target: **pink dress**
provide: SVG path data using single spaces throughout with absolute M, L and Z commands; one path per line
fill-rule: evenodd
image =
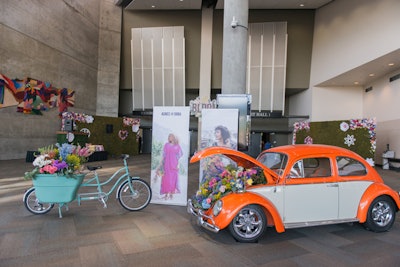
M 178 185 L 178 177 L 179 173 L 178 163 L 179 159 L 183 154 L 180 146 L 177 144 L 166 143 L 164 146 L 163 153 L 164 160 L 163 165 L 164 171 L 161 183 L 161 187 L 160 192 L 161 194 L 172 193 L 179 193 L 180 191 Z

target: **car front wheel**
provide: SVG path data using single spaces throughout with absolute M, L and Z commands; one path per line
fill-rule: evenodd
M 395 207 L 393 201 L 389 197 L 385 196 L 380 196 L 375 199 L 371 204 L 368 211 L 367 219 L 364 225 L 366 228 L 374 232 L 381 232 L 388 231 L 392 226 L 395 220 Z
M 249 243 L 256 242 L 263 234 L 266 229 L 267 225 L 267 220 L 263 210 L 260 206 L 256 205 L 250 205 L 241 209 L 237 215 L 233 219 L 229 226 L 229 230 L 232 235 L 236 240 L 240 242 Z

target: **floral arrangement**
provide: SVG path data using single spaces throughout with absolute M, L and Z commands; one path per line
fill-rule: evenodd
M 75 146 L 75 145 L 65 143 L 61 144 L 57 144 L 54 146 L 52 145 L 37 149 L 40 153 L 33 162 L 34 169 L 30 172 L 26 172 L 24 178 L 27 179 L 32 179 L 37 174 L 57 174 L 71 176 L 72 174 L 79 173 L 82 169 L 82 164 L 86 162 L 88 158 L 94 151 L 88 147 Z
M 224 168 L 216 168 L 205 176 L 202 181 L 196 195 L 192 197 L 192 202 L 195 207 L 204 210 L 208 209 L 218 200 L 229 193 L 236 192 L 241 192 L 245 191 L 247 186 L 266 183 L 266 179 L 261 168 L 255 168 L 245 169 L 240 166 L 236 168 L 232 165 L 229 165 Z

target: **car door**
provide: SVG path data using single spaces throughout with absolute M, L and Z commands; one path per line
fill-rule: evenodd
M 330 159 L 326 157 L 315 157 L 302 159 L 295 162 L 289 171 L 285 172 L 285 183 L 283 187 L 284 201 L 284 216 L 283 220 L 285 225 L 289 228 L 291 224 L 301 224 L 311 222 L 316 222 L 328 220 L 334 220 L 338 218 L 338 182 L 332 174 L 332 165 Z

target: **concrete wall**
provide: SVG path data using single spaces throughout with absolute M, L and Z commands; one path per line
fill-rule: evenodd
M 372 87 L 372 90 L 368 92 L 363 91 L 363 98 L 364 104 L 363 113 L 364 117 L 375 117 L 377 121 L 377 147 L 375 160 L 378 164 L 382 164 L 382 154 L 386 149 L 386 145 L 390 144 L 390 150 L 395 151 L 395 157 L 400 159 L 400 107 L 399 103 L 400 99 L 400 79 L 390 82 L 389 83 L 389 78 L 400 73 L 400 69 L 386 76 L 380 78 L 367 87 Z
M 18 78 L 31 77 L 39 80 L 51 82 L 55 87 L 65 87 L 75 90 L 75 107 L 68 110 L 82 113 L 96 114 L 99 47 L 99 35 L 100 7 L 102 3 L 112 3 L 112 0 L 88 0 L 84 1 L 72 0 L 60 0 L 44 1 L 24 0 L 16 1 L 9 0 L 0 2 L 0 35 L 3 39 L 0 43 L 0 72 L 11 78 Z M 39 147 L 51 144 L 56 141 L 56 131 L 60 129 L 60 122 L 57 110 L 45 112 L 43 116 L 25 115 L 16 112 L 16 107 L 0 109 L 1 126 L 0 131 L 0 146 L 3 150 L 0 154 L 0 160 L 7 159 L 24 158 L 27 150 L 35 150 Z
M 400 139 L 395 137 L 400 119 L 400 108 L 398 104 L 400 100 L 398 81 L 390 84 L 387 77 L 378 77 L 373 85 L 373 91 L 365 93 L 364 89 L 371 85 L 365 85 L 361 87 L 326 87 L 322 88 L 314 86 L 320 83 L 386 54 L 399 49 L 400 45 L 400 35 L 396 34 L 400 23 L 400 17 L 397 13 L 400 9 L 400 1 L 394 0 L 368 0 L 358 1 L 336 0 L 316 12 L 310 83 L 310 89 L 291 97 L 289 103 L 289 114 L 294 115 L 310 115 L 312 121 L 324 121 L 368 117 L 377 117 L 377 137 L 376 160 L 379 165 L 381 153 L 386 149 L 386 143 L 390 143 L 390 147 L 400 156 Z
M 199 89 L 200 59 L 201 27 L 201 11 L 131 11 L 123 10 L 122 34 L 121 81 L 121 89 L 131 89 L 131 54 L 130 52 L 131 28 L 173 26 L 184 26 L 186 43 L 186 89 Z M 288 21 L 288 39 L 287 74 L 286 88 L 302 89 L 308 88 L 309 83 L 314 20 L 314 11 L 310 10 L 299 11 L 283 10 L 249 10 L 249 23 L 280 21 Z M 214 10 L 213 24 L 212 65 L 212 70 L 211 88 L 220 90 L 222 81 L 222 47 L 223 25 L 223 10 Z M 124 95 L 129 94 L 124 91 Z

